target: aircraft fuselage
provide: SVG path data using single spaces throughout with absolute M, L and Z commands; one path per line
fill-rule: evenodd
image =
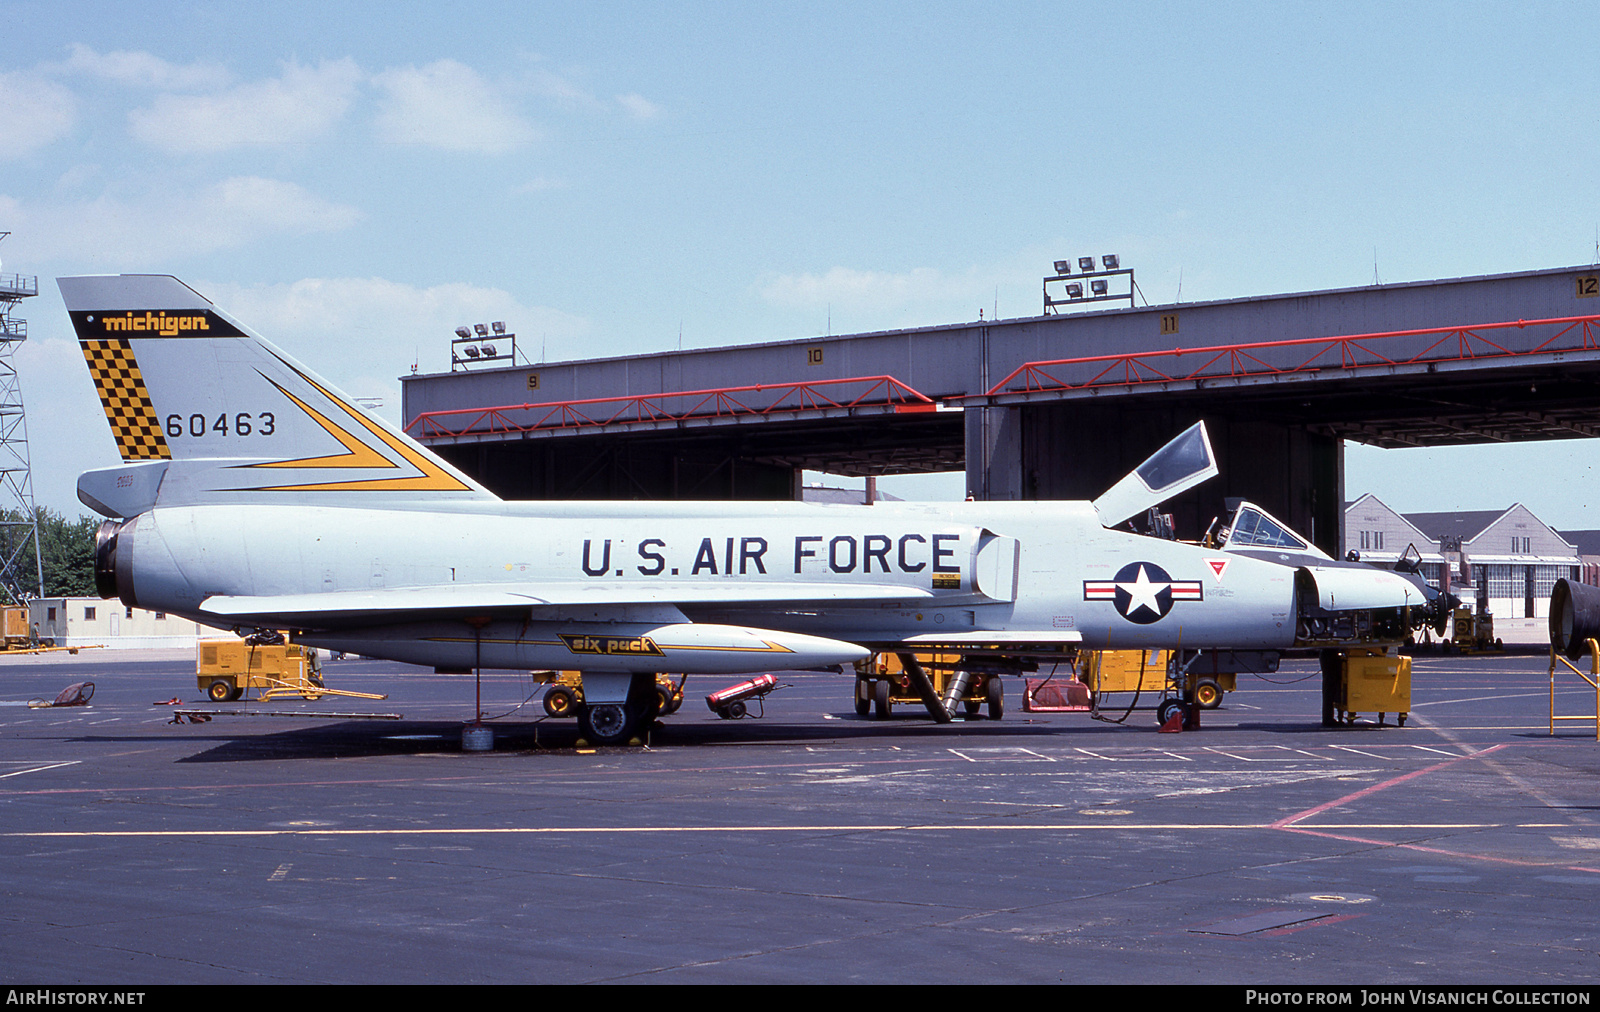
M 789 656 L 742 652 L 679 628 L 666 642 L 650 631 L 689 623 L 781 632 L 882 648 L 928 636 L 955 637 L 1020 630 L 1052 630 L 1102 649 L 1159 646 L 1283 649 L 1294 640 L 1295 584 L 1293 568 L 1102 527 L 1087 502 L 819 505 L 785 503 L 647 504 L 594 503 L 497 503 L 497 509 L 365 509 L 332 507 L 198 506 L 154 509 L 122 527 L 115 549 L 116 591 L 126 602 L 218 625 L 276 624 L 302 628 L 301 640 L 420 664 L 675 671 L 671 647 L 696 653 L 698 671 L 711 653 L 728 655 L 712 669 L 731 672 L 819 666 L 853 660 L 809 643 Z M 473 631 L 461 620 L 436 618 L 445 607 L 481 614 L 490 624 Z M 405 612 L 406 593 L 415 594 L 415 616 Z

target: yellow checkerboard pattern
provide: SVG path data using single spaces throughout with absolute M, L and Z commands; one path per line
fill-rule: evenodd
M 127 461 L 171 458 L 146 388 L 128 341 L 120 339 L 82 341 L 82 348 L 122 456 Z

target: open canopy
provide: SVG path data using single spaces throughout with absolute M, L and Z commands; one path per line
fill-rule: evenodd
M 1165 445 L 1092 503 L 1103 526 L 1110 527 L 1123 522 L 1216 475 L 1219 471 L 1204 422 L 1198 422 Z

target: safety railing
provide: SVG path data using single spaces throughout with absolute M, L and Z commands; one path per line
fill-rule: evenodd
M 1212 380 L 1267 378 L 1376 366 L 1404 366 L 1501 359 L 1577 350 L 1600 351 L 1600 314 L 1395 331 L 1120 353 L 1024 363 L 986 391 L 986 396 Z M 1499 336 L 1500 331 L 1524 332 L 1534 327 L 1536 339 L 1511 341 Z
M 1549 734 L 1554 735 L 1557 721 L 1577 721 L 1594 722 L 1596 739 L 1600 742 L 1600 643 L 1591 638 L 1584 641 L 1591 658 L 1591 671 L 1587 674 L 1581 671 L 1552 646 L 1549 673 Z M 1556 714 L 1556 674 L 1558 662 L 1580 678 L 1595 691 L 1594 713 L 1568 716 Z
M 26 276 L 18 274 L 0 273 L 0 296 L 27 297 L 36 296 L 38 292 L 38 281 L 37 276 Z
M 896 413 L 937 411 L 937 402 L 891 376 L 882 375 L 773 384 L 761 384 L 694 390 L 421 412 L 405 426 L 408 433 L 423 442 L 469 435 L 505 435 L 577 428 L 753 418 L 791 412 L 825 412 L 831 410 L 868 408 Z

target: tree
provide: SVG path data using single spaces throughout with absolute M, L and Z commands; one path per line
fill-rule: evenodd
M 99 517 L 85 516 L 69 519 L 47 507 L 37 507 L 36 512 L 40 559 L 43 572 L 43 594 L 48 597 L 95 596 L 94 559 L 96 533 L 100 524 Z M 23 515 L 12 509 L 0 513 L 0 557 L 8 557 L 30 532 L 20 524 Z M 24 551 L 16 564 L 24 592 L 34 590 L 31 552 Z
M 37 512 L 45 596 L 96 596 L 95 575 L 95 538 L 102 519 L 91 515 L 69 519 L 42 506 Z

